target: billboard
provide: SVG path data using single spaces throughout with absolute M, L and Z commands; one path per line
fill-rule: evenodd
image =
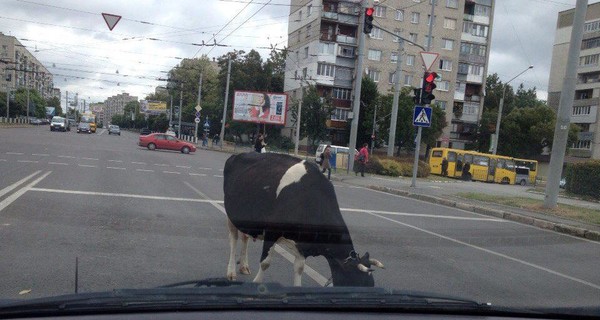
M 162 113 L 166 113 L 167 107 L 167 103 L 162 101 L 154 101 L 140 100 L 140 112 L 154 115 Z
M 287 94 L 283 93 L 249 92 L 251 91 L 235 91 L 233 106 L 233 120 L 236 121 L 281 125 L 285 125 L 288 101 Z

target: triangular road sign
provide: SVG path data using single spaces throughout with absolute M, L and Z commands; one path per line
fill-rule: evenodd
M 122 17 L 118 15 L 115 15 L 106 13 L 102 13 L 102 15 L 110 31 L 114 30 L 113 29 L 120 20 Z
M 426 112 L 425 109 L 422 109 L 415 120 L 415 123 L 424 124 L 430 124 L 430 121 Z
M 438 59 L 439 55 L 438 53 L 430 52 L 420 52 L 426 71 L 429 71 L 437 59 Z

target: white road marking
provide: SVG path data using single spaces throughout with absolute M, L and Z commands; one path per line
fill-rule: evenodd
M 213 170 L 213 168 L 199 167 L 198 168 L 198 169 L 203 170 Z
M 49 156 L 49 154 L 38 154 L 34 153 L 31 155 L 36 156 Z
M 94 158 L 83 157 L 80 159 L 85 160 L 90 160 L 97 161 L 100 159 Z
M 78 164 L 78 166 L 83 167 L 91 167 L 95 168 L 98 166 L 92 165 Z
M 114 160 L 110 159 L 112 160 L 108 160 L 106 161 L 112 162 L 116 162 L 120 163 L 124 161 L 120 160 Z
M 176 174 L 180 174 L 180 172 L 168 171 L 162 171 L 163 173 Z
M 192 167 L 189 166 L 174 166 L 178 168 L 183 168 L 188 169 Z
M 219 171 L 223 172 L 225 170 L 223 169 L 219 169 Z
M 43 188 L 31 188 L 28 190 L 39 192 L 57 193 L 79 195 L 102 196 L 112 197 L 129 198 L 148 199 L 155 200 L 159 200 L 180 201 L 187 202 L 210 203 L 223 203 L 223 200 L 211 200 L 192 198 L 170 197 L 145 195 L 133 194 L 117 193 L 99 192 L 83 191 L 77 190 L 53 189 Z
M 548 268 L 513 257 L 488 249 L 468 243 L 434 232 L 408 224 L 371 212 L 367 212 L 368 214 L 403 226 L 426 233 L 430 235 L 456 243 L 506 259 L 543 271 L 547 272 L 554 275 L 577 282 L 584 285 L 600 290 L 600 285 L 596 284 L 571 276 L 552 270 Z
M 48 164 L 53 165 L 69 165 L 66 163 L 51 162 L 48 162 Z
M 307 264 L 305 264 L 304 269 L 304 273 L 306 274 L 316 282 L 323 287 L 328 281 L 326 278 Z M 281 246 L 277 244 L 275 246 L 275 251 L 279 253 L 283 257 L 291 263 L 294 264 L 294 256 Z M 211 201 L 210 204 L 212 205 L 223 214 L 226 215 L 226 209 L 221 205 L 224 201 Z M 186 181 L 184 181 L 184 185 L 185 184 L 199 195 L 206 199 L 210 198 Z
M 225 176 L 221 175 L 212 175 L 215 177 L 220 177 L 221 178 Z
M 165 167 L 170 165 L 168 164 L 155 164 L 153 165 Z
M 1 211 L 9 205 L 16 200 L 26 192 L 30 190 L 34 186 L 42 180 L 52 173 L 52 171 L 49 171 L 44 174 L 33 181 L 27 185 L 18 190 L 0 202 L 0 211 Z
M 24 163 L 37 163 L 40 161 L 28 160 L 17 160 L 17 162 Z
M 154 172 L 154 170 L 142 169 L 136 169 L 136 171 L 143 172 Z
M 0 161 L 6 162 L 8 160 L 4 159 L 0 159 Z
M 467 217 L 452 216 L 438 215 L 428 214 L 410 213 L 400 212 L 386 211 L 372 210 L 360 209 L 344 208 L 340 208 L 341 211 L 363 213 L 374 213 L 390 215 L 403 216 L 421 217 L 428 218 L 437 218 L 444 219 L 461 220 L 482 221 L 486 221 L 506 223 L 510 221 L 507 220 L 500 219 L 494 218 L 489 218 Z
M 194 173 L 189 173 L 190 176 L 206 176 L 206 174 Z
M 137 164 L 146 165 L 146 163 L 144 162 L 132 162 L 134 161 L 130 162 L 133 164 Z
M 126 168 L 122 167 L 105 167 L 108 169 L 124 170 L 126 170 Z
M 429 188 L 437 189 L 441 189 L 441 187 L 439 186 L 429 186 Z
M 77 157 L 71 156 L 59 155 L 56 157 L 63 158 L 67 158 L 74 159 Z
M 25 153 L 13 152 L 7 152 L 4 154 L 13 155 L 22 155 Z
M 7 193 L 11 191 L 26 181 L 30 179 L 41 172 L 42 171 L 38 170 L 26 177 L 8 186 L 1 190 L 0 191 L 0 197 L 4 196 Z
M 100 133 L 98 133 L 98 135 L 102 135 L 106 130 L 107 129 L 102 129 Z

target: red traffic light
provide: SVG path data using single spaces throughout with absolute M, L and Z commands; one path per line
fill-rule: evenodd
M 431 73 L 426 74 L 425 81 L 429 83 L 435 82 L 433 81 L 436 79 L 437 75 L 437 73 L 433 72 L 429 72 Z
M 370 7 L 371 8 L 366 8 L 365 12 L 367 16 L 373 16 L 374 12 L 374 8 Z

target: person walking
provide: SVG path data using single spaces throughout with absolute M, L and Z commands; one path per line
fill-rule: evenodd
M 266 145 L 263 134 L 259 134 L 256 140 L 254 147 L 256 152 L 261 153 L 265 153 L 266 151 L 264 149 Z
M 330 180 L 331 172 L 331 167 L 330 160 L 332 155 L 331 152 L 331 146 L 329 145 L 328 144 L 322 154 L 323 155 L 321 165 L 322 169 L 322 173 L 325 173 L 326 169 L 328 172 L 328 180 Z
M 444 157 L 441 163 L 441 172 L 442 176 L 447 176 L 448 162 L 446 158 Z
M 369 153 L 368 152 L 368 144 L 364 143 L 362 147 L 356 155 L 355 158 L 356 163 L 357 161 L 357 169 L 356 174 L 357 176 L 360 171 L 362 177 L 364 177 L 364 174 L 366 169 L 366 165 L 368 162 Z

